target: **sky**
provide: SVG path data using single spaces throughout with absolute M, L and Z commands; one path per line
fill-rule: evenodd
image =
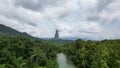
M 21 32 L 25 32 L 35 37 L 44 38 L 50 38 L 54 37 L 55 30 L 58 29 L 61 38 L 66 37 L 84 38 L 95 39 L 113 39 L 120 38 L 120 0 L 0 0 L 0 23 L 13 28 Z

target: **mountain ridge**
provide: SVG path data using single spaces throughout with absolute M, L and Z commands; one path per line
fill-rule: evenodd
M 0 24 L 0 36 L 13 36 L 11 37 L 18 36 L 28 38 L 34 38 L 34 37 L 30 35 L 25 32 L 20 32 L 8 26 L 6 26 L 2 24 Z

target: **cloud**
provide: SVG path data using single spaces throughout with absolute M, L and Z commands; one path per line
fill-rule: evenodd
M 120 33 L 119 33 L 120 31 L 118 26 L 120 26 L 120 24 L 117 22 L 120 22 L 120 13 L 119 15 L 120 9 L 117 8 L 120 6 L 120 2 L 117 0 L 28 0 L 1 0 L 0 3 L 0 23 L 11 27 L 22 32 L 26 32 L 31 35 L 33 36 L 40 37 L 53 37 L 54 35 L 55 29 L 59 29 L 60 31 L 60 36 L 63 37 L 78 37 L 76 38 L 83 37 L 88 37 L 96 39 L 105 38 L 114 38 L 112 37 L 117 38 Z
M 118 0 L 97 0 L 97 5 L 96 6 L 98 7 L 95 7 L 91 10 L 88 11 L 92 11 L 88 14 L 86 15 L 88 15 L 87 18 L 89 20 L 101 23 L 101 24 L 114 23 L 112 21 L 116 20 L 120 20 L 117 18 L 120 18 L 120 16 L 118 12 L 120 11 L 118 8 L 119 5 L 120 7 L 120 4 Z M 92 14 L 91 15 L 91 13 L 92 13 Z
M 17 5 L 15 6 L 20 7 L 21 5 L 21 7 L 29 9 L 34 10 L 36 11 L 41 10 L 41 11 L 48 7 L 52 7 L 57 6 L 61 4 L 66 2 L 68 0 L 64 1 L 66 0 L 28 0 L 30 1 L 24 0 L 14 0 L 14 5 Z

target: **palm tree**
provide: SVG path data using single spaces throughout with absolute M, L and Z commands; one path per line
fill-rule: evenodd
M 15 59 L 12 61 L 12 63 L 14 67 L 15 68 L 24 68 L 25 64 L 26 64 L 25 61 L 25 59 L 24 61 L 22 57 L 19 57 Z
M 43 51 L 38 47 L 34 47 L 33 50 L 32 54 L 30 58 L 31 62 L 37 64 L 37 65 L 41 65 L 44 66 L 45 65 L 45 61 L 46 57 L 44 52 L 43 54 Z

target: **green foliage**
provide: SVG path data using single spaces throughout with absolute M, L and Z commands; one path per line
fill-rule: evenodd
M 108 40 L 98 41 L 94 41 L 88 40 L 90 41 L 84 41 L 80 39 L 78 40 L 77 40 L 74 42 L 65 46 L 64 48 L 65 48 L 64 52 L 65 52 L 70 60 L 73 61 L 74 64 L 79 68 L 120 68 L 120 40 Z
M 56 60 L 47 60 L 46 68 L 58 68 L 58 64 L 57 64 Z
M 120 68 L 120 40 L 108 40 L 98 41 L 94 41 L 88 40 L 90 41 L 84 41 L 80 39 L 68 44 L 63 44 L 66 46 L 61 46 L 57 44 L 51 42 L 47 42 L 40 40 L 35 40 L 26 38 L 16 37 L 0 37 L 0 68 L 58 68 L 58 64 L 56 60 L 57 54 L 57 53 L 62 52 L 64 52 L 67 56 L 69 60 L 73 61 L 74 64 L 79 68 Z
M 57 49 L 58 51 L 58 46 L 52 43 L 48 43 L 41 40 L 34 40 L 25 38 L 17 37 L 0 37 L 0 68 L 49 68 L 53 67 L 54 68 L 58 68 L 57 63 L 55 59 L 56 59 L 57 51 L 58 53 Z M 50 64 L 52 65 L 49 65 Z
M 12 62 L 12 64 L 14 67 L 15 68 L 24 68 L 25 64 L 26 64 L 23 58 L 21 57 L 17 57 L 19 58 L 14 58 Z
M 7 68 L 5 64 L 0 64 L 0 68 Z

